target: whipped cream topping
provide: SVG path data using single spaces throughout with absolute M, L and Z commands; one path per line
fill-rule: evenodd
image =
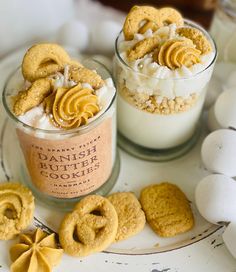
M 59 128 L 55 127 L 50 120 L 49 116 L 44 112 L 44 108 L 42 104 L 41 104 L 37 107 L 35 107 L 28 111 L 23 115 L 19 116 L 18 119 L 23 123 L 35 128 L 38 128 L 46 130 L 59 130 Z
M 169 69 L 167 66 L 162 66 L 153 60 L 152 53 L 146 55 L 142 58 L 132 61 L 129 60 L 126 53 L 138 42 L 146 38 L 149 38 L 158 35 L 162 42 L 175 38 L 180 39 L 185 39 L 176 33 L 176 24 L 171 24 L 160 28 L 154 32 L 149 28 L 144 34 L 135 34 L 133 40 L 129 41 L 124 40 L 119 43 L 118 48 L 121 57 L 128 66 L 122 65 L 122 69 L 120 78 L 124 79 L 125 85 L 131 92 L 138 93 L 142 93 L 150 95 L 154 95 L 162 97 L 166 97 L 172 99 L 179 96 L 188 98 L 190 94 L 200 92 L 201 90 L 206 84 L 208 82 L 209 76 L 204 73 L 199 73 L 206 69 L 213 60 L 215 56 L 215 52 L 213 51 L 205 55 L 200 55 L 200 63 L 195 64 L 190 67 L 183 66 L 174 70 Z M 189 86 L 193 84 L 193 75 L 194 77 L 194 86 Z
M 22 122 L 32 127 L 47 130 L 60 130 L 60 128 L 54 126 L 49 115 L 46 114 L 44 110 L 43 104 L 40 104 L 39 106 L 32 109 L 27 112 L 23 115 L 19 116 L 18 119 Z M 95 91 L 98 98 L 98 103 L 101 110 L 93 117 L 88 120 L 88 124 L 89 123 L 96 119 L 104 113 L 110 104 L 115 94 L 115 88 L 113 82 L 111 78 L 107 78 L 104 82 L 105 83 L 103 87 Z M 57 73 L 58 74 L 52 77 L 55 79 L 54 83 L 54 87 L 58 87 L 73 86 L 77 84 L 73 81 L 69 81 L 67 76 L 65 75 L 66 71 L 65 70 L 64 75 Z M 82 86 L 90 89 L 94 91 L 91 85 L 87 83 L 83 83 Z
M 75 86 L 77 83 L 71 80 L 69 80 L 69 65 L 66 65 L 64 69 L 64 73 L 57 72 L 56 74 L 49 77 L 50 78 L 54 79 L 53 84 L 53 86 L 54 90 L 59 89 L 57 88 L 64 87 L 69 88 Z

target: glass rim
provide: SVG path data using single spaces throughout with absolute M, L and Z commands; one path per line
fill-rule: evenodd
M 37 132 L 47 134 L 54 134 L 67 135 L 74 134 L 78 132 L 82 132 L 87 130 L 92 125 L 96 125 L 104 116 L 109 110 L 113 104 L 116 98 L 117 94 L 116 86 L 112 75 L 108 69 L 104 64 L 97 60 L 92 58 L 87 58 L 82 61 L 82 62 L 91 61 L 98 64 L 101 67 L 106 71 L 112 80 L 113 84 L 114 84 L 115 92 L 112 98 L 105 111 L 98 117 L 93 120 L 87 124 L 80 127 L 67 130 L 59 129 L 48 129 L 36 128 L 23 122 L 17 118 L 17 117 L 11 110 L 8 104 L 6 97 L 7 88 L 10 80 L 21 68 L 21 66 L 19 66 L 14 70 L 11 72 L 7 78 L 3 87 L 2 98 L 4 108 L 7 114 L 15 123 L 19 124 L 24 127 L 37 133 Z
M 184 23 L 187 23 L 188 26 L 193 26 L 202 32 L 204 32 L 203 33 L 211 43 L 213 47 L 214 51 L 214 56 L 209 64 L 202 70 L 190 76 L 186 77 L 176 78 L 177 77 L 162 78 L 151 76 L 141 72 L 137 71 L 127 63 L 125 61 L 121 56 L 119 51 L 118 48 L 119 39 L 123 33 L 123 29 L 122 28 L 118 35 L 115 42 L 115 54 L 119 61 L 130 70 L 135 73 L 145 77 L 154 79 L 163 80 L 188 80 L 192 79 L 197 76 L 201 74 L 207 70 L 215 63 L 218 53 L 216 44 L 214 40 L 208 32 L 201 26 L 193 21 L 188 19 L 184 19 Z

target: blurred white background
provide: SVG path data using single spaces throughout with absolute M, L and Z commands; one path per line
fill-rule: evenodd
M 95 1 L 89 0 L 4 0 L 0 0 L 0 58 L 17 49 L 23 46 L 27 46 L 35 42 L 53 41 L 82 50 L 87 49 L 99 52 L 104 51 L 112 51 L 114 40 L 121 28 L 122 22 L 124 17 L 122 13 L 111 8 L 106 7 Z

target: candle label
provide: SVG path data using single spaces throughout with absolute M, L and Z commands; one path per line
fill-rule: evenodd
M 93 192 L 106 182 L 110 175 L 112 170 L 112 119 L 108 118 L 96 127 L 92 129 L 88 132 L 80 135 L 74 135 L 69 138 L 65 136 L 64 139 L 46 139 L 47 133 L 44 138 L 40 138 L 43 134 L 41 133 L 39 138 L 35 135 L 29 134 L 22 130 L 17 129 L 17 133 L 31 179 L 33 183 L 39 191 L 58 198 L 72 198 L 81 196 Z

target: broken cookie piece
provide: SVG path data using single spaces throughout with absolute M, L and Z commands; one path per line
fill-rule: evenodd
M 96 73 L 95 71 L 88 69 L 84 67 L 72 67 L 69 72 L 70 74 L 69 79 L 74 81 L 77 83 L 86 83 L 90 84 L 92 88 L 97 89 L 101 88 L 104 84 L 104 82 L 101 77 L 101 76 Z
M 13 111 L 17 116 L 21 115 L 25 113 L 29 110 L 37 106 L 50 94 L 51 90 L 51 88 L 50 79 L 44 78 L 43 79 L 39 79 L 32 83 L 32 84 L 27 90 L 21 91 L 20 91 L 16 97 L 14 97 L 15 102 L 13 107 Z

